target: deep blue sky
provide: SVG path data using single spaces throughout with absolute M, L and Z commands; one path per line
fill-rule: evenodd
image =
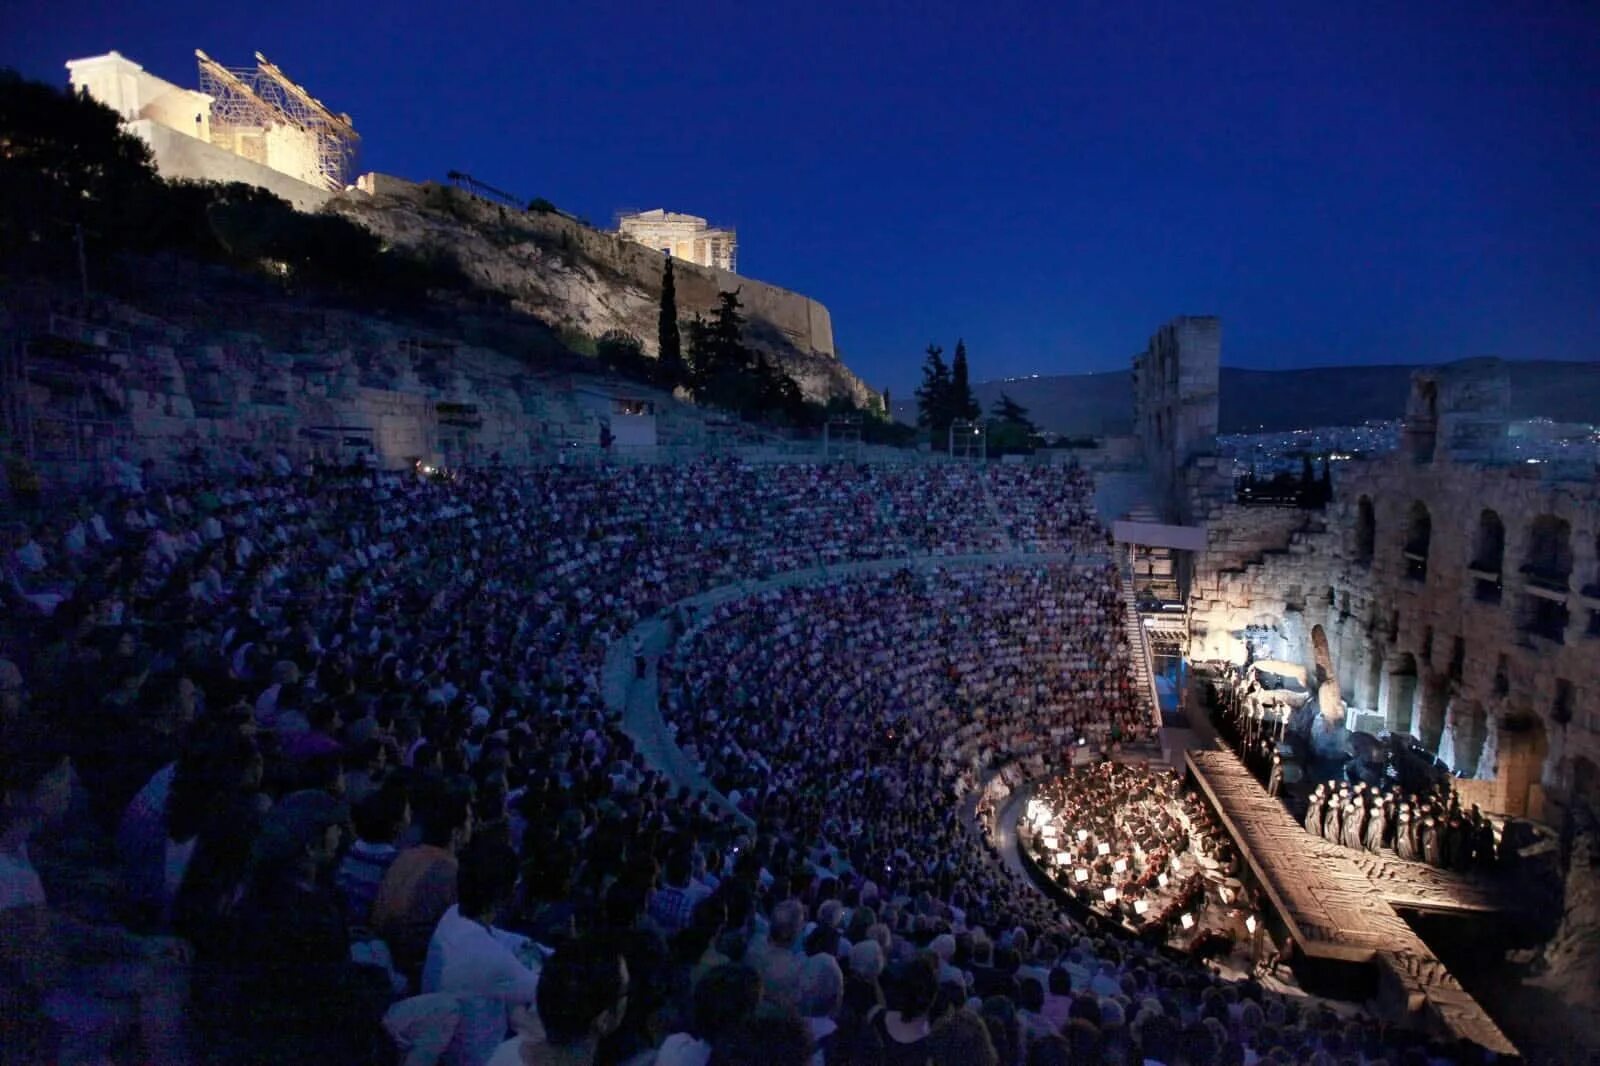
M 1262 4 L 1134 3 L 665 4 L 557 3 L 159 3 L 12 0 L 0 14 L 0 62 L 60 85 L 66 59 L 116 49 L 169 80 L 195 85 L 194 47 L 241 66 L 259 49 L 336 110 L 349 111 L 364 137 L 360 168 L 433 179 L 454 168 L 607 225 L 618 209 L 663 206 L 738 226 L 743 270 L 825 301 L 846 360 L 875 385 L 910 386 L 926 342 L 967 338 L 975 378 L 1121 368 L 1161 321 L 1179 312 L 1222 315 L 1225 363 L 1254 366 L 1441 360 L 1480 354 L 1565 358 L 1600 357 L 1600 5 L 1588 2 Z

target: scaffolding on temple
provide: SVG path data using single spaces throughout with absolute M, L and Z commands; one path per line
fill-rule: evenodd
M 254 68 L 228 68 L 196 49 L 201 90 L 212 96 L 210 138 L 216 146 L 332 191 L 344 190 L 352 175 L 358 137 L 349 114 L 334 113 L 258 52 Z

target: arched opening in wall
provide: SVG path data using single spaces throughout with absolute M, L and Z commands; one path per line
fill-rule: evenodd
M 1383 648 L 1375 639 L 1369 647 L 1367 657 L 1368 665 L 1367 689 L 1364 701 L 1369 710 L 1376 712 L 1383 710 L 1379 705 L 1382 691 Z
M 1584 595 L 1592 599 L 1600 599 L 1600 534 L 1597 534 L 1594 547 L 1594 557 L 1597 561 L 1592 581 L 1584 585 L 1582 590 Z M 1590 637 L 1600 637 L 1600 609 L 1590 609 L 1588 619 L 1586 635 Z
M 1600 814 L 1600 766 L 1585 756 L 1576 756 L 1572 762 L 1570 780 L 1570 799 L 1574 807 L 1585 806 L 1593 813 Z
M 1423 747 L 1430 752 L 1438 753 L 1444 729 L 1448 698 L 1448 688 L 1442 676 L 1431 674 L 1418 686 L 1416 725 L 1416 734 Z
M 1419 683 L 1416 659 L 1409 653 L 1404 653 L 1398 658 L 1396 667 L 1391 673 L 1385 717 L 1386 728 L 1391 732 L 1408 733 L 1412 731 Z
M 1362 566 L 1370 566 L 1375 551 L 1375 513 L 1371 499 L 1363 494 L 1358 501 L 1355 549 L 1355 561 Z
M 1316 671 L 1315 680 L 1318 686 L 1334 677 L 1333 664 L 1329 642 L 1324 628 L 1320 623 L 1312 626 L 1311 640 Z
M 1470 701 L 1457 710 L 1455 726 L 1454 748 L 1456 756 L 1454 769 L 1462 777 L 1472 777 L 1477 774 L 1488 732 L 1487 714 L 1481 703 Z
M 1519 611 L 1519 627 L 1523 632 L 1559 643 L 1564 642 L 1569 616 L 1566 598 L 1573 566 L 1573 555 L 1570 542 L 1570 523 L 1556 515 L 1544 514 L 1535 518 L 1529 528 L 1528 547 L 1520 571 L 1524 580 L 1524 593 Z
M 1476 601 L 1488 604 L 1497 604 L 1501 601 L 1503 586 L 1502 576 L 1504 560 L 1505 536 L 1504 524 L 1497 512 L 1491 509 L 1484 509 L 1480 514 L 1470 569 L 1474 572 L 1474 593 Z
M 1420 501 L 1414 501 L 1409 510 L 1405 537 L 1402 554 L 1406 565 L 1406 577 L 1410 580 L 1423 582 L 1426 578 L 1429 548 L 1431 543 L 1431 516 L 1426 506 Z

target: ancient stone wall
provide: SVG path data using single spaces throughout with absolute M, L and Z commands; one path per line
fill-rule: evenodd
M 1134 358 L 1134 431 L 1141 438 L 1147 462 L 1165 497 L 1168 520 L 1189 520 L 1185 474 L 1193 469 L 1195 460 L 1212 452 L 1217 431 L 1220 366 L 1220 321 L 1214 316 L 1180 316 L 1167 323 L 1151 337 L 1145 352 Z
M 1600 763 L 1600 500 L 1594 481 L 1559 481 L 1537 467 L 1418 463 L 1403 453 L 1381 461 L 1337 467 L 1334 501 L 1322 522 L 1292 532 L 1285 550 L 1269 552 L 1240 570 L 1227 565 L 1238 555 L 1224 550 L 1203 562 L 1193 595 L 1192 657 L 1243 660 L 1247 639 L 1258 654 L 1309 664 L 1312 629 L 1323 626 L 1354 729 L 1410 731 L 1460 772 L 1496 782 L 1499 809 L 1526 810 L 1545 793 L 1553 799 L 1594 789 L 1594 767 Z M 1264 527 L 1259 510 L 1222 508 L 1210 522 L 1210 537 L 1221 546 L 1252 540 Z M 1552 540 L 1565 545 L 1565 553 L 1547 551 Z M 1544 555 L 1557 555 L 1558 569 L 1548 567 Z

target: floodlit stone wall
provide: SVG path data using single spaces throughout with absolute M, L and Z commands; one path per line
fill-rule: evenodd
M 1401 452 L 1377 461 L 1335 466 L 1335 500 L 1321 516 L 1222 505 L 1207 523 L 1213 549 L 1200 563 L 1192 592 L 1191 657 L 1244 661 L 1247 641 L 1258 658 L 1282 658 L 1312 666 L 1312 635 L 1319 626 L 1328 642 L 1352 729 L 1411 732 L 1456 770 L 1484 782 L 1472 792 L 1499 812 L 1548 814 L 1577 797 L 1600 798 L 1600 490 L 1595 479 L 1539 465 L 1498 465 L 1464 461 L 1492 444 L 1481 427 L 1493 421 L 1493 374 L 1466 390 L 1485 406 L 1458 419 L 1436 406 L 1430 426 L 1413 422 Z M 1423 398 L 1443 381 L 1429 371 L 1413 387 Z M 1272 545 L 1274 516 L 1285 524 L 1282 542 Z M 1447 389 L 1435 388 L 1432 397 L 1448 406 Z

